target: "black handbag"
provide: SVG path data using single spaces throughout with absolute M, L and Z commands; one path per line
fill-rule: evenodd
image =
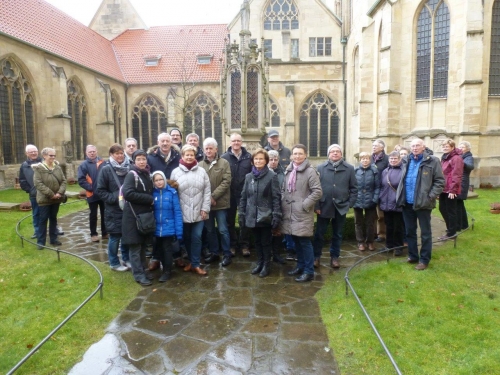
M 257 213 L 256 222 L 259 224 L 263 224 L 270 225 L 272 221 L 272 209 L 268 207 L 259 207 L 258 205 L 257 209 Z
M 138 230 L 141 234 L 145 235 L 149 235 L 155 232 L 156 228 L 156 223 L 154 215 L 154 212 L 149 212 L 138 214 L 136 214 L 132 206 L 129 201 L 129 205 L 136 219 L 136 222 Z

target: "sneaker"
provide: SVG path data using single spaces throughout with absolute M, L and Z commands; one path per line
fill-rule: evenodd
M 94 242 L 99 242 L 99 238 L 98 235 L 94 235 L 92 236 L 91 237 L 91 241 Z
M 64 235 L 64 232 L 61 226 L 57 226 L 57 231 L 58 231 L 57 235 Z
M 53 241 L 55 242 L 50 242 L 51 245 L 60 246 L 63 244 L 58 240 Z
M 295 257 L 293 253 L 291 252 L 287 252 L 286 259 L 287 260 L 291 261 L 295 260 Z
M 110 267 L 111 269 L 112 270 L 120 272 L 124 272 L 128 270 L 128 268 L 122 265 L 117 265 L 119 266 L 112 266 Z
M 32 239 L 36 239 L 37 237 L 36 233 L 32 235 L 31 238 Z
M 130 262 L 128 261 L 126 261 L 124 265 L 129 269 L 131 270 L 132 268 L 132 266 Z

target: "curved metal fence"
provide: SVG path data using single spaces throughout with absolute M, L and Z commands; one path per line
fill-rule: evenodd
M 78 255 L 66 251 L 51 247 L 45 246 L 45 250 L 51 250 L 57 253 L 58 261 L 60 261 L 60 254 L 65 254 L 76 258 L 84 262 L 89 265 L 95 270 L 99 277 L 99 281 L 97 286 L 87 298 L 61 322 L 43 339 L 26 354 L 7 374 L 8 375 L 12 374 L 17 370 L 34 354 L 38 351 L 42 345 L 43 345 L 81 309 L 100 291 L 100 298 L 103 299 L 103 278 L 102 274 L 98 268 L 88 260 Z M 24 246 L 24 242 L 37 246 L 38 244 L 23 236 L 20 232 L 21 223 L 28 218 L 32 216 L 32 213 L 19 220 L 16 226 L 16 233 L 21 239 L 22 246 Z M 78 202 L 78 201 L 65 203 L 64 205 L 66 205 Z
M 358 296 L 354 287 L 349 279 L 349 275 L 351 271 L 372 257 L 380 254 L 387 253 L 387 262 L 391 259 L 389 256 L 389 252 L 395 250 L 403 248 L 407 246 L 401 246 L 403 247 L 391 248 L 392 249 L 385 248 L 379 251 L 370 254 L 361 259 L 356 262 L 350 267 L 347 270 L 344 277 L 346 284 L 346 297 L 350 289 L 357 302 L 366 318 L 389 359 L 391 362 L 397 374 L 401 375 L 402 373 L 399 368 L 396 362 L 377 329 L 374 323 L 365 307 Z M 473 230 L 474 226 L 475 219 L 468 214 L 471 219 L 472 224 L 466 229 L 458 233 L 453 239 L 454 244 L 454 248 L 456 248 L 458 236 L 464 233 L 470 229 Z M 446 241 L 438 240 L 440 241 L 433 241 L 433 244 Z

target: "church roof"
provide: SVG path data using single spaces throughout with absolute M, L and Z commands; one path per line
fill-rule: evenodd
M 118 64 L 111 42 L 92 30 L 45 1 L 37 0 L 0 0 L 0 32 L 8 35 L 54 54 L 118 80 L 124 81 L 124 77 Z
M 43 0 L 0 0 L 0 32 L 115 79 L 132 84 L 147 84 L 190 81 L 201 82 L 211 82 L 219 80 L 220 65 L 219 60 L 222 56 L 227 29 L 226 24 L 182 26 L 160 26 L 147 29 L 128 29 L 111 41 L 94 31 Z M 146 60 L 151 58 L 159 60 L 157 65 L 146 65 Z M 205 58 L 204 64 L 199 64 L 197 60 L 198 55 Z
M 223 24 L 209 25 L 171 26 L 162 26 L 152 27 L 146 30 L 127 30 L 112 40 L 119 63 L 125 76 L 126 81 L 132 84 L 145 84 L 171 82 L 211 82 L 219 80 L 220 72 L 220 64 L 219 60 L 222 56 L 224 45 L 224 39 L 227 35 L 227 25 Z M 158 58 L 158 64 L 154 66 L 145 66 L 145 59 Z M 197 59 L 201 56 L 209 57 L 208 63 L 199 64 Z

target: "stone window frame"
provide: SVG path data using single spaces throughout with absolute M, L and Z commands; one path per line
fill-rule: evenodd
M 111 90 L 111 104 L 112 112 L 114 127 L 114 138 L 115 142 L 121 144 L 122 142 L 121 128 L 122 122 L 122 113 L 120 96 L 116 90 Z
M 495 0 L 492 7 L 491 30 L 490 53 L 489 80 L 488 96 L 500 96 L 500 0 Z
M 266 31 L 293 30 L 299 30 L 299 9 L 293 0 L 270 0 L 264 8 L 263 17 L 263 29 Z
M 132 118 L 131 122 L 132 126 L 131 132 L 133 138 L 137 139 L 138 143 L 138 148 L 145 150 L 157 144 L 157 138 L 159 134 L 167 131 L 167 112 L 166 107 L 162 101 L 152 94 L 146 93 L 137 100 L 132 109 Z
M 309 37 L 309 57 L 317 57 L 332 56 L 332 37 Z
M 87 100 L 83 90 L 83 86 L 77 78 L 74 77 L 67 80 L 67 96 L 68 116 L 70 116 L 70 127 L 72 154 L 75 155 L 76 160 L 84 160 L 86 157 L 85 152 L 88 141 L 88 111 Z
M 299 59 L 300 57 L 300 43 L 298 38 L 291 38 L 290 41 L 290 58 L 295 59 Z
M 272 59 L 272 39 L 264 39 L 264 45 L 263 43 L 264 53 L 264 57 L 270 59 Z
M 273 128 L 279 128 L 281 124 L 281 113 L 280 108 L 277 101 L 269 95 L 269 126 Z
M 195 133 L 200 137 L 200 145 L 202 141 L 208 137 L 212 137 L 217 141 L 219 152 L 223 151 L 223 129 L 221 107 L 211 95 L 204 91 L 202 91 L 195 94 L 186 108 L 184 120 L 184 134 Z

